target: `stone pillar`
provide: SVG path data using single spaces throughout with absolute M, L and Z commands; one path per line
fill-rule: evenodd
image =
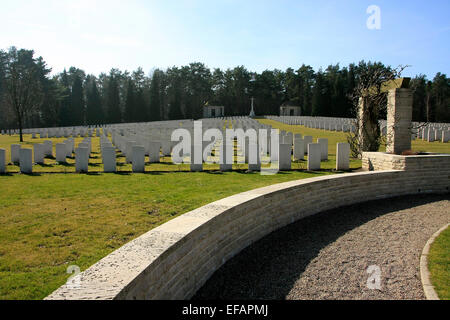
M 116 155 L 115 148 L 111 146 L 104 146 L 102 150 L 102 155 L 104 168 L 104 172 L 107 173 L 116 172 Z
M 20 153 L 19 151 L 20 157 L 20 171 L 23 173 L 27 174 L 31 174 L 32 172 L 32 149 L 20 149 Z
M 320 144 L 309 143 L 308 146 L 308 155 L 307 170 L 318 170 L 320 169 L 321 161 L 321 148 Z
M 339 143 L 337 144 L 336 163 L 336 170 L 349 170 L 349 163 L 350 149 L 350 145 L 347 143 Z
M 404 151 L 411 149 L 411 129 L 412 111 L 413 95 L 411 89 L 400 88 L 389 90 L 388 94 L 387 111 L 387 142 L 386 151 L 389 153 L 400 154 Z
M 141 173 L 145 172 L 145 147 L 136 145 L 132 147 L 132 171 L 136 173 Z
M 0 149 L 0 174 L 6 173 L 6 150 L 4 149 Z

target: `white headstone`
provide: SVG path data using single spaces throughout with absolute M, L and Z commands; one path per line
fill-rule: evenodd
M 321 148 L 320 144 L 309 143 L 308 146 L 308 155 L 307 170 L 316 170 L 320 169 L 321 159 Z
M 19 144 L 12 144 L 11 147 L 11 162 L 16 164 L 20 162 L 20 153 L 21 145 Z
M 34 163 L 39 164 L 44 164 L 44 145 L 42 144 L 35 144 L 33 147 L 34 159 Z
M 305 154 L 309 153 L 308 152 L 308 144 L 312 143 L 313 139 L 313 137 L 311 136 L 304 136 L 304 137 L 303 141 L 304 139 Z
M 231 171 L 232 169 L 233 153 L 234 153 L 233 149 L 233 145 L 231 144 L 222 143 L 220 151 L 220 171 Z M 227 147 L 232 156 L 230 157 L 228 156 L 231 160 L 231 163 L 228 159 L 227 161 L 227 156 L 228 155 L 227 151 Z
M 32 172 L 32 149 L 20 149 L 20 153 L 19 151 L 20 157 L 20 171 L 23 173 L 27 174 L 31 174 Z
M 279 170 L 291 170 L 291 144 L 280 144 L 279 147 Z
M 134 172 L 141 173 L 145 171 L 145 147 L 136 145 L 132 147 L 132 171 Z
M 104 172 L 108 173 L 115 172 L 116 172 L 116 156 L 115 147 L 105 146 L 102 150 L 102 155 L 104 168 Z
M 328 139 L 323 138 L 319 138 L 318 140 L 317 138 L 317 143 L 320 144 L 321 148 L 321 160 L 328 160 Z
M 148 146 L 149 162 L 152 163 L 159 163 L 160 161 L 160 142 L 154 141 L 150 141 L 148 142 Z
M 52 156 L 53 154 L 53 146 L 52 141 L 48 140 L 47 140 L 43 142 L 44 146 L 44 156 Z
M 336 170 L 349 170 L 349 163 L 350 149 L 350 145 L 347 143 L 339 143 L 337 144 L 336 165 Z
M 5 173 L 6 173 L 6 150 L 4 149 L 0 149 L 0 174 Z
M 296 137 L 294 140 L 294 159 L 301 160 L 303 160 L 305 152 L 304 151 L 304 140 Z
M 447 143 L 450 139 L 450 131 L 446 130 L 443 130 L 445 131 L 442 131 L 442 143 Z
M 79 146 L 78 147 L 75 151 L 76 172 L 80 173 L 82 172 L 87 173 L 88 171 L 89 156 L 88 147 Z
M 59 162 L 64 163 L 66 162 L 66 158 L 67 154 L 66 145 L 63 143 L 59 143 L 55 145 L 56 153 L 56 161 Z
M 198 145 L 192 143 L 191 147 L 190 158 L 190 170 L 194 172 L 204 171 L 203 170 L 203 164 L 202 160 L 203 153 L 202 144 Z M 200 152 L 194 152 L 197 148 Z

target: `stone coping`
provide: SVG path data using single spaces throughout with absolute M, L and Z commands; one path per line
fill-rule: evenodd
M 447 224 L 440 229 L 435 233 L 432 236 L 427 242 L 423 249 L 420 259 L 420 270 L 421 280 L 425 296 L 426 296 L 427 300 L 440 300 L 431 281 L 431 275 L 428 268 L 428 257 L 431 246 L 437 237 L 445 230 L 450 226 L 450 224 Z

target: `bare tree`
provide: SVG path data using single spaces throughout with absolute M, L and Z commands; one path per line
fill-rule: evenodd
M 370 64 L 359 68 L 359 73 L 358 82 L 351 96 L 356 117 L 353 124 L 354 130 L 351 130 L 347 138 L 351 148 L 352 156 L 359 159 L 364 151 L 378 151 L 383 140 L 379 124 L 379 120 L 386 115 L 387 105 L 387 92 L 386 87 L 388 82 L 400 78 L 402 71 L 408 66 L 400 66 L 395 69 L 388 68 L 382 65 Z
M 8 52 L 7 57 L 5 75 L 5 93 L 6 101 L 14 111 L 20 134 L 20 142 L 23 142 L 23 132 L 24 121 L 33 111 L 35 109 L 41 105 L 43 100 L 43 95 L 41 83 L 39 79 L 39 70 L 36 61 L 33 57 L 34 52 L 27 50 L 18 50 L 13 47 Z

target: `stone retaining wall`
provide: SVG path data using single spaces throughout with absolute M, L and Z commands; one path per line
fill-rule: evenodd
M 217 201 L 182 215 L 150 231 L 120 248 L 80 274 L 80 286 L 62 286 L 46 299 L 190 299 L 209 277 L 229 259 L 249 245 L 275 230 L 302 218 L 330 209 L 371 200 L 424 192 L 445 193 L 449 191 L 450 181 L 450 155 L 445 159 L 441 159 L 438 166 L 428 167 L 418 171 L 387 171 L 365 172 L 326 176 L 283 183 L 249 191 Z
M 407 156 L 397 155 L 379 152 L 364 152 L 362 156 L 362 167 L 364 171 L 396 170 L 404 170 L 411 171 L 409 170 L 420 171 L 433 171 L 433 167 L 436 170 L 447 170 L 450 166 L 450 156 L 447 154 L 435 154 L 417 155 Z

